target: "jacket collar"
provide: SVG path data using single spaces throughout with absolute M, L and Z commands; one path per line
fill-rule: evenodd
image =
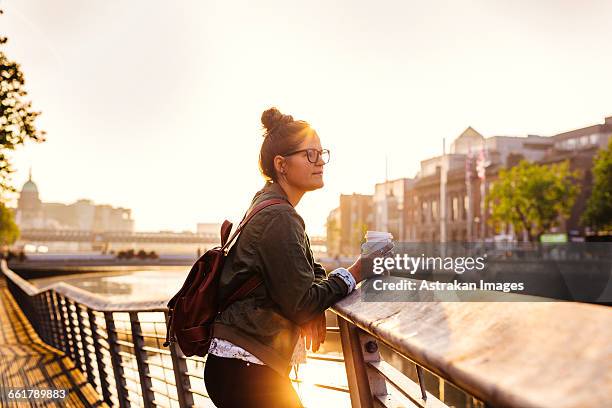
M 273 193 L 278 196 L 287 200 L 288 202 L 288 197 L 283 188 L 277 183 L 268 183 L 263 189 Z
M 260 191 L 256 193 L 253 202 L 260 202 L 267 199 L 276 198 L 280 198 L 285 200 L 291 205 L 287 195 L 281 186 L 277 183 L 267 183 Z

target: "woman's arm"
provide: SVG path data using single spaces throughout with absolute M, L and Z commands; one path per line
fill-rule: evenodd
M 299 325 L 312 319 L 348 294 L 349 287 L 342 278 L 333 273 L 328 276 L 315 276 L 315 271 L 309 262 L 307 253 L 310 249 L 306 243 L 303 222 L 294 211 L 288 210 L 279 213 L 272 219 L 263 232 L 259 245 L 259 254 L 262 268 L 261 273 L 270 297 L 279 307 L 281 313 Z M 316 274 L 325 273 L 322 267 Z
M 327 275 L 325 268 L 319 263 L 314 259 L 314 255 L 310 246 L 310 240 L 309 236 L 305 233 L 305 236 L 307 240 L 308 249 L 309 257 L 312 260 L 313 264 L 313 270 L 315 278 L 315 282 L 321 279 L 324 279 Z

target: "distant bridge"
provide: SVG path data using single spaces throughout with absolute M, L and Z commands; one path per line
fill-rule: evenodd
M 27 229 L 22 230 L 20 239 L 24 241 L 39 242 L 77 242 L 100 243 L 160 243 L 183 244 L 214 244 L 219 242 L 219 236 L 215 234 L 200 234 L 188 232 L 97 232 L 88 231 L 68 230 L 35 229 Z
M 25 241 L 42 242 L 107 242 L 112 243 L 119 242 L 123 243 L 127 242 L 142 243 L 169 243 L 192 244 L 215 244 L 219 243 L 219 234 L 206 234 L 186 232 L 98 232 L 73 230 L 31 229 L 22 229 L 20 239 Z M 315 237 L 311 239 L 311 245 L 325 245 L 326 241 L 321 237 Z

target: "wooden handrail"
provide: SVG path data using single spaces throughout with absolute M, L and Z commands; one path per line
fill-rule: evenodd
M 332 307 L 338 315 L 389 346 L 409 359 L 448 380 L 475 396 L 496 406 L 507 407 L 594 407 L 610 406 L 612 399 L 612 308 L 598 305 L 560 301 L 516 302 L 364 302 L 362 288 L 358 289 Z M 513 296 L 515 300 L 534 299 L 528 296 L 522 298 Z

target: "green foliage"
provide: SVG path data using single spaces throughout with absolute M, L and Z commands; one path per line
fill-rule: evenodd
M 0 202 L 0 245 L 12 245 L 19 237 L 19 230 L 13 219 L 13 212 Z
M 18 63 L 10 60 L 0 48 L 0 194 L 6 191 L 16 191 L 10 184 L 10 174 L 14 171 L 12 167 L 9 152 L 27 140 L 44 141 L 44 132 L 38 130 L 35 125 L 35 120 L 40 113 L 32 110 L 31 102 L 26 100 L 25 79 Z M 8 38 L 0 36 L 0 47 L 6 44 Z
M 500 171 L 499 179 L 494 182 L 486 198 L 488 204 L 492 210 L 492 214 L 489 219 L 489 223 L 497 229 L 503 224 L 508 224 L 513 226 L 516 233 L 527 232 L 529 242 L 539 239 L 540 235 L 548 231 L 559 222 L 569 216 L 579 190 L 577 182 L 579 172 L 570 172 L 568 161 L 551 165 L 536 165 L 523 160 L 516 166 Z
M 354 245 L 356 244 L 360 249 L 362 244 L 366 242 L 365 237 L 365 235 L 368 229 L 368 227 L 367 223 L 361 222 L 356 222 L 354 223 L 353 224 L 353 243 L 350 245 Z
M 340 250 L 341 232 L 340 227 L 335 219 L 332 218 L 327 220 L 326 225 L 326 229 L 327 235 L 326 239 L 327 245 L 327 250 L 329 254 L 337 255 Z
M 582 217 L 583 224 L 590 226 L 597 230 L 604 231 L 612 231 L 612 136 L 609 141 L 607 149 L 600 150 L 594 160 L 592 172 L 594 180 L 591 195 L 587 203 L 587 207 Z

